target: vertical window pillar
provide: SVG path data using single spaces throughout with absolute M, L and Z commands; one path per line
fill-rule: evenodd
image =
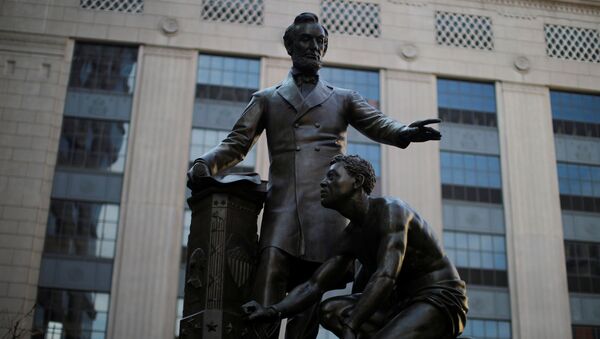
M 564 249 L 556 168 L 548 90 L 544 87 L 506 83 L 499 83 L 497 91 L 499 104 L 498 125 L 502 155 L 502 163 L 507 231 L 509 277 L 511 286 L 511 301 L 514 319 L 527 319 L 513 325 L 514 334 L 520 338 L 549 337 L 569 338 L 571 333 L 566 271 L 565 266 L 556 264 L 564 261 Z
M 192 116 L 197 53 L 192 50 L 187 50 L 144 46 L 140 53 L 140 70 L 143 80 L 136 89 L 135 102 L 132 117 L 132 127 L 131 154 L 127 161 L 125 183 L 122 205 L 122 220 L 115 267 L 109 329 L 111 338 L 173 337 L 175 322 L 177 287 L 181 247 L 181 221 L 183 217 L 185 194 L 185 177 L 188 167 L 188 152 Z M 140 310 L 153 310 L 150 312 L 140 312 Z

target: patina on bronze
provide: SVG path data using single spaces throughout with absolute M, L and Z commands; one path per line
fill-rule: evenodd
M 280 301 L 289 289 L 310 277 L 316 268 L 333 254 L 335 237 L 345 228 L 347 220 L 336 211 L 321 208 L 318 187 L 320 179 L 325 172 L 332 157 L 346 152 L 347 126 L 351 125 L 366 136 L 378 142 L 404 148 L 412 142 L 421 142 L 441 139 L 441 133 L 426 125 L 440 121 L 435 119 L 414 122 L 407 126 L 387 117 L 371 105 L 355 91 L 335 87 L 319 77 L 318 73 L 328 45 L 328 31 L 319 24 L 317 16 L 311 13 L 301 13 L 285 31 L 284 42 L 287 52 L 292 57 L 293 66 L 287 78 L 277 85 L 254 93 L 250 102 L 228 136 L 217 146 L 196 160 L 188 175 L 190 188 L 196 189 L 199 178 L 217 174 L 241 161 L 262 133 L 266 132 L 270 161 L 268 194 L 266 199 L 259 244 L 259 262 L 253 293 L 255 300 L 267 305 Z M 314 312 L 314 308 L 289 320 L 285 338 L 314 338 L 318 330 L 318 320 Z M 266 336 L 276 338 L 279 327 L 275 324 L 265 329 Z
M 369 197 L 375 182 L 373 167 L 359 156 L 336 156 L 321 183 L 321 205 L 338 212 L 351 221 L 339 235 L 335 254 L 319 268 L 309 280 L 293 289 L 281 302 L 265 307 L 259 303 L 252 301 L 242 306 L 251 321 L 270 321 L 294 315 L 320 301 L 324 292 L 333 289 L 356 259 L 363 265 L 360 274 L 362 278 L 355 281 L 353 294 L 330 298 L 320 304 L 320 324 L 343 339 L 367 338 L 390 339 L 437 339 L 456 338 L 464 329 L 468 309 L 465 284 L 460 278 L 455 267 L 444 254 L 441 244 L 426 221 L 406 203 L 398 199 L 389 197 Z
M 188 242 L 183 318 L 180 323 L 180 339 L 240 339 L 253 331 L 243 321 L 239 305 L 250 298 L 253 276 L 256 266 L 257 244 L 257 217 L 261 209 L 266 193 L 266 182 L 262 182 L 257 174 L 248 175 L 238 174 L 221 177 L 205 177 L 196 182 L 202 189 L 195 190 L 188 200 L 192 213 L 192 220 Z

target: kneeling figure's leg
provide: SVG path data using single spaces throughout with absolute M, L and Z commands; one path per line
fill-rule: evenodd
M 410 339 L 431 339 L 450 338 L 449 334 L 451 330 L 446 317 L 443 312 L 431 304 L 423 302 L 418 302 L 407 307 L 390 320 L 374 337 L 374 339 L 393 339 L 397 338 Z
M 321 303 L 319 313 L 321 326 L 335 334 L 336 336 L 341 337 L 344 330 L 344 324 L 348 319 L 351 313 L 355 307 L 361 295 L 360 293 L 350 295 L 335 297 L 326 300 Z M 361 325 L 361 329 L 358 329 L 360 338 L 369 338 L 380 329 L 385 323 L 387 316 L 386 310 L 380 310 L 375 312 L 368 321 Z

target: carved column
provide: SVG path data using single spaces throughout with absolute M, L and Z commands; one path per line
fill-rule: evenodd
M 188 242 L 183 318 L 181 322 L 180 338 L 185 339 L 197 338 L 210 339 L 219 339 L 224 338 L 239 339 L 247 334 L 248 330 L 242 320 L 241 305 L 248 300 L 251 291 L 258 246 L 257 221 L 266 193 L 266 182 L 261 182 L 258 176 L 251 177 L 236 175 L 230 175 L 225 177 L 205 178 L 188 202 L 192 211 L 192 220 Z

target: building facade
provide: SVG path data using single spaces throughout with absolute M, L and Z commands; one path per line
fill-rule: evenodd
M 254 91 L 276 84 L 286 77 L 291 64 L 282 43 L 283 32 L 299 12 L 315 12 L 329 31 L 329 46 L 321 76 L 336 86 L 354 89 L 389 116 L 405 123 L 432 117 L 442 117 L 443 141 L 414 144 L 403 150 L 375 143 L 351 129 L 348 133 L 348 153 L 358 153 L 373 163 L 378 177 L 377 193 L 402 197 L 431 222 L 469 287 L 470 309 L 466 334 L 476 338 L 600 338 L 600 0 L 459 0 L 445 1 L 423 0 L 50 0 L 3 0 L 0 7 L 0 333 L 22 329 L 24 335 L 39 338 L 172 338 L 182 309 L 184 257 L 190 214 L 186 207 L 185 174 L 191 161 L 220 141 L 239 116 Z M 266 181 L 269 163 L 265 140 L 262 136 L 244 161 L 231 171 L 257 171 Z M 322 331 L 320 338 L 333 337 Z

